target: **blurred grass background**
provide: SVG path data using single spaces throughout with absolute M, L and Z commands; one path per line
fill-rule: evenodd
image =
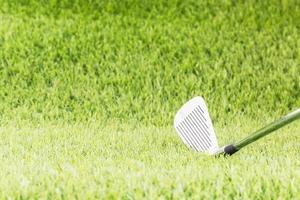
M 6 120 L 18 118 L 22 120 L 43 121 L 63 120 L 68 121 L 85 121 L 91 118 L 107 119 L 114 118 L 125 121 L 134 120 L 147 124 L 164 125 L 170 124 L 177 109 L 188 99 L 196 95 L 203 95 L 208 102 L 213 118 L 221 121 L 239 114 L 254 118 L 258 116 L 278 116 L 300 105 L 300 1 L 176 1 L 67 1 L 8 1 L 0 0 L 0 9 L 0 118 Z

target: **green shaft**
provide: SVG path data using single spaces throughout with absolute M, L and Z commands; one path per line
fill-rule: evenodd
M 255 132 L 251 135 L 240 141 L 235 144 L 234 145 L 237 150 L 238 150 L 251 143 L 257 140 L 262 137 L 263 137 L 280 128 L 290 123 L 295 120 L 300 118 L 300 108 L 292 112 L 278 120 Z

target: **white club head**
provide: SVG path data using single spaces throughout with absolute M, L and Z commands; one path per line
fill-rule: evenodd
M 190 100 L 181 107 L 177 113 L 174 120 L 174 126 L 177 132 L 184 143 L 195 151 L 208 153 L 212 155 L 218 153 L 220 150 L 217 141 L 216 137 L 208 110 L 204 100 L 202 97 L 195 97 Z

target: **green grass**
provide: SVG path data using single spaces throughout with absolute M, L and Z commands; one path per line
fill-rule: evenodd
M 77 198 L 81 199 L 92 198 L 155 199 L 159 198 L 176 199 L 190 198 L 199 199 L 217 198 L 228 199 L 234 198 L 271 199 L 290 199 L 299 197 L 300 172 L 299 168 L 300 162 L 298 158 L 300 148 L 298 140 L 300 124 L 287 128 L 244 149 L 234 156 L 227 158 L 216 158 L 194 152 L 186 148 L 179 139 L 170 126 L 163 128 L 127 125 L 111 122 L 103 125 L 92 122 L 85 124 L 59 125 L 43 124 L 37 127 L 24 124 L 7 124 L 0 129 L 0 155 L 1 159 L 0 170 L 0 198 L 8 197 L 15 198 L 46 198 L 63 199 Z M 220 145 L 240 139 L 251 131 L 253 126 L 260 126 L 266 122 L 255 122 L 247 120 L 239 120 L 232 124 L 216 128 Z
M 94 198 L 154 199 L 159 198 L 224 198 L 281 199 L 296 198 L 300 195 L 298 189 L 300 177 L 299 164 L 299 121 L 245 149 L 232 157 L 217 159 L 190 151 L 182 143 L 171 126 L 174 114 L 183 103 L 194 96 L 201 95 L 207 100 L 209 109 L 217 130 L 220 145 L 237 140 L 259 127 L 300 106 L 300 1 L 219 1 L 173 0 L 141 1 L 127 0 L 123 1 L 57 0 L 0 0 L 0 155 L 0 198 Z
M 17 5 L 17 1 L 1 2 L 0 30 L 1 102 L 0 111 L 2 118 L 13 118 L 17 115 L 24 119 L 53 121 L 54 120 L 78 121 L 87 120 L 92 117 L 107 118 L 113 117 L 126 121 L 129 117 L 143 122 L 159 125 L 169 124 L 172 120 L 174 112 L 183 102 L 195 95 L 202 95 L 208 100 L 211 112 L 218 118 L 239 113 L 253 117 L 267 112 L 284 113 L 300 104 L 300 70 L 299 3 L 290 3 L 283 7 L 275 2 L 270 3 L 250 2 L 233 4 L 229 2 L 199 3 L 190 0 L 185 3 L 174 2 L 164 6 L 159 3 L 131 3 L 130 10 L 125 9 L 126 3 L 109 7 L 109 3 L 103 8 L 95 3 L 77 8 L 80 3 L 74 3 L 71 8 L 56 8 L 53 2 L 40 4 L 35 1 L 24 1 L 23 6 Z

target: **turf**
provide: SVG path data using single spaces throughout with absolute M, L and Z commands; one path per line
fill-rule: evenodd
M 135 199 L 174 198 L 229 198 L 278 199 L 296 198 L 300 195 L 297 188 L 300 179 L 299 164 L 299 121 L 249 147 L 230 158 L 213 158 L 190 151 L 181 143 L 172 127 L 172 120 L 178 108 L 187 100 L 196 95 L 202 95 L 206 100 L 220 139 L 220 144 L 234 141 L 270 121 L 300 106 L 300 1 L 201 1 L 190 0 L 150 1 L 102 1 L 72 0 L 68 1 L 0 0 L 0 109 L 1 135 L 0 194 L 2 198 L 113 198 Z
M 167 199 L 217 199 L 247 198 L 256 199 L 297 199 L 299 195 L 300 174 L 299 165 L 299 123 L 264 139 L 255 144 L 244 149 L 234 156 L 227 158 L 216 158 L 196 153 L 184 147 L 172 128 L 168 127 L 163 128 L 126 125 L 113 122 L 102 125 L 92 122 L 84 124 L 60 125 L 42 124 L 38 127 L 20 124 L 16 127 L 15 123 L 7 124 L 0 129 L 1 139 L 0 146 L 1 168 L 0 177 L 0 198 L 16 198 L 25 199 L 29 198 L 40 199 L 52 198 L 57 199 L 85 199 L 89 198 L 114 199 L 156 199 L 160 198 Z M 216 128 L 220 145 L 240 138 L 252 130 L 252 126 L 259 126 L 264 122 L 239 121 L 234 124 Z

